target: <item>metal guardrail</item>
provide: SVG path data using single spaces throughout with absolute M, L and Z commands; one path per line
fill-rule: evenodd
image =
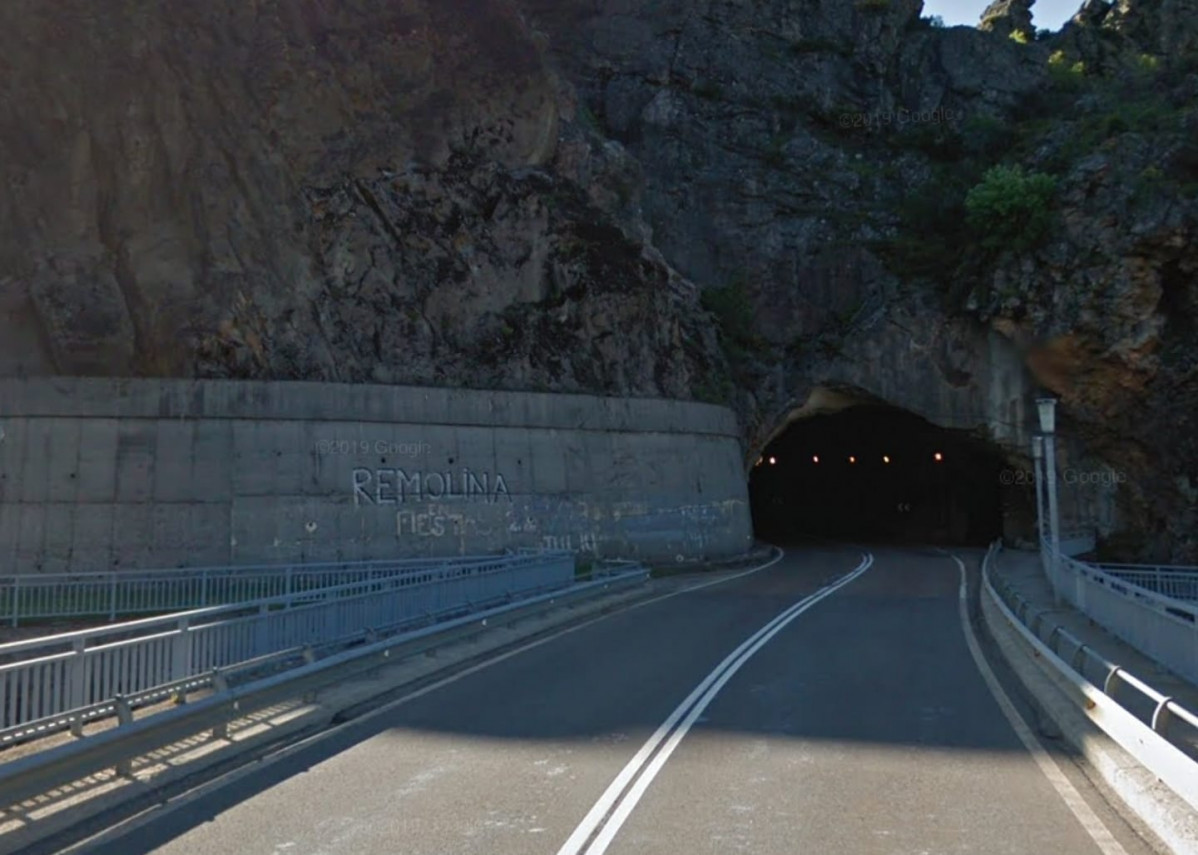
M 997 577 L 991 572 L 1002 544 L 997 541 L 990 546 L 983 563 L 983 575 L 991 590 L 1000 597 L 1009 613 L 1034 640 L 1042 645 L 1058 659 L 1063 667 L 1067 667 L 1084 683 L 1090 685 L 1091 674 L 1098 673 L 1092 687 L 1101 686 L 1102 693 L 1110 700 L 1119 703 L 1117 695 L 1122 687 L 1132 689 L 1148 702 L 1151 713 L 1138 720 L 1191 759 L 1198 759 L 1198 716 L 1171 698 L 1156 690 L 1121 666 L 1107 659 L 1060 625 L 1053 625 L 1045 639 L 1044 634 L 1050 610 L 1033 611 L 1030 602 L 1019 594 L 1008 580 Z M 1104 719 L 1099 722 L 1105 729 L 1110 725 L 1111 719 Z M 1123 700 L 1122 709 L 1136 706 Z M 1121 737 L 1119 741 L 1129 741 L 1122 733 L 1113 736 Z M 1193 776 L 1193 769 L 1186 774 Z
M 238 687 L 221 686 L 209 697 L 138 720 L 123 714 L 118 727 L 0 765 L 0 807 L 7 808 L 106 769 L 115 769 L 119 775 L 131 776 L 133 759 L 204 732 L 211 732 L 215 738 L 227 738 L 228 723 L 286 700 L 298 698 L 353 675 L 373 670 L 384 664 L 483 632 L 489 618 L 499 617 L 508 622 L 543 609 L 546 604 L 567 604 L 599 591 L 643 583 L 649 576 L 643 568 L 533 597 L 522 602 L 494 607 L 472 615 L 341 652 Z
M 1198 600 L 1198 567 L 1167 565 L 1145 565 L 1101 563 L 1094 566 L 1110 575 L 1134 585 L 1170 598 L 1180 600 Z
M 194 688 L 209 680 L 212 671 L 289 650 L 325 644 L 371 628 L 390 627 L 431 620 L 528 593 L 567 586 L 574 581 L 574 556 L 568 552 L 505 557 L 475 564 L 439 567 L 263 600 L 204 609 L 0 645 L 0 745 L 69 727 L 77 732 L 86 720 L 110 713 L 120 697 L 127 703 L 148 704 L 179 688 Z
M 161 570 L 60 574 L 31 574 L 0 576 L 0 617 L 17 626 L 20 620 L 94 616 L 115 620 L 118 616 L 172 612 L 284 595 L 443 566 L 457 566 L 497 560 L 497 555 L 461 557 L 279 565 L 220 566 Z

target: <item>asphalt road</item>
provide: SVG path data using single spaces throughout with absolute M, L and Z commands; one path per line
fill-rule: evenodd
M 958 564 L 935 550 L 872 548 L 872 566 L 854 549 L 807 547 L 791 551 L 773 567 L 607 616 L 357 721 L 212 793 L 152 814 L 129 835 L 89 849 L 105 855 L 243 853 L 250 855 L 530 855 L 655 855 L 839 853 L 901 855 L 968 853 L 1145 855 L 1152 851 L 1058 748 L 1048 747 L 1060 776 L 1055 784 L 1020 739 L 971 653 L 960 617 Z M 818 601 L 787 611 L 821 590 Z M 862 567 L 834 591 L 826 588 Z

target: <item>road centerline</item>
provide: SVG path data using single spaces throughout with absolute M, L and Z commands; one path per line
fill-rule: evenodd
M 602 855 L 658 773 L 698 718 L 734 674 L 773 637 L 804 612 L 862 575 L 873 565 L 873 555 L 866 553 L 857 568 L 834 582 L 793 604 L 754 633 L 709 673 L 655 732 L 623 769 L 559 850 L 557 855 Z

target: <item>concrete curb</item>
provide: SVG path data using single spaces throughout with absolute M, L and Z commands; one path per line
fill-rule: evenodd
M 987 630 L 1012 670 L 1029 693 L 1040 714 L 1058 727 L 1064 739 L 1090 763 L 1106 783 L 1175 855 L 1198 855 L 1198 815 L 1193 808 L 1085 715 L 1080 708 L 1090 702 L 1012 626 L 995 601 L 995 596 L 984 577 L 980 589 L 981 613 Z
M 251 728 L 227 743 L 202 742 L 196 758 L 168 767 L 145 779 L 120 781 L 116 788 L 68 805 L 24 828 L 0 835 L 0 855 L 22 852 L 37 846 L 37 852 L 77 846 L 81 837 L 116 837 L 128 832 L 119 825 L 108 829 L 95 822 L 99 817 L 119 811 L 124 815 L 120 823 L 132 822 L 138 814 L 196 788 L 220 783 L 215 778 L 254 768 L 249 764 L 315 736 L 333 725 L 356 717 L 387 701 L 387 697 L 413 685 L 496 654 L 541 635 L 606 614 L 655 593 L 649 579 L 629 589 L 597 596 L 567 604 L 547 604 L 543 613 L 523 616 L 511 623 L 500 620 L 469 640 L 452 640 L 434 653 L 418 654 L 358 675 L 347 683 L 331 685 L 318 691 L 302 711 L 289 713 L 280 721 L 270 721 L 266 727 Z M 46 848 L 62 837 L 61 844 Z

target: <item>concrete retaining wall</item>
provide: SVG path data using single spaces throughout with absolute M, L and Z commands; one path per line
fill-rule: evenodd
M 723 408 L 697 403 L 524 393 L 313 383 L 38 378 L 0 381 L 0 572 L 49 572 L 465 554 L 525 546 L 570 548 L 604 557 L 688 559 L 742 553 L 751 543 L 751 525 L 735 415 Z

